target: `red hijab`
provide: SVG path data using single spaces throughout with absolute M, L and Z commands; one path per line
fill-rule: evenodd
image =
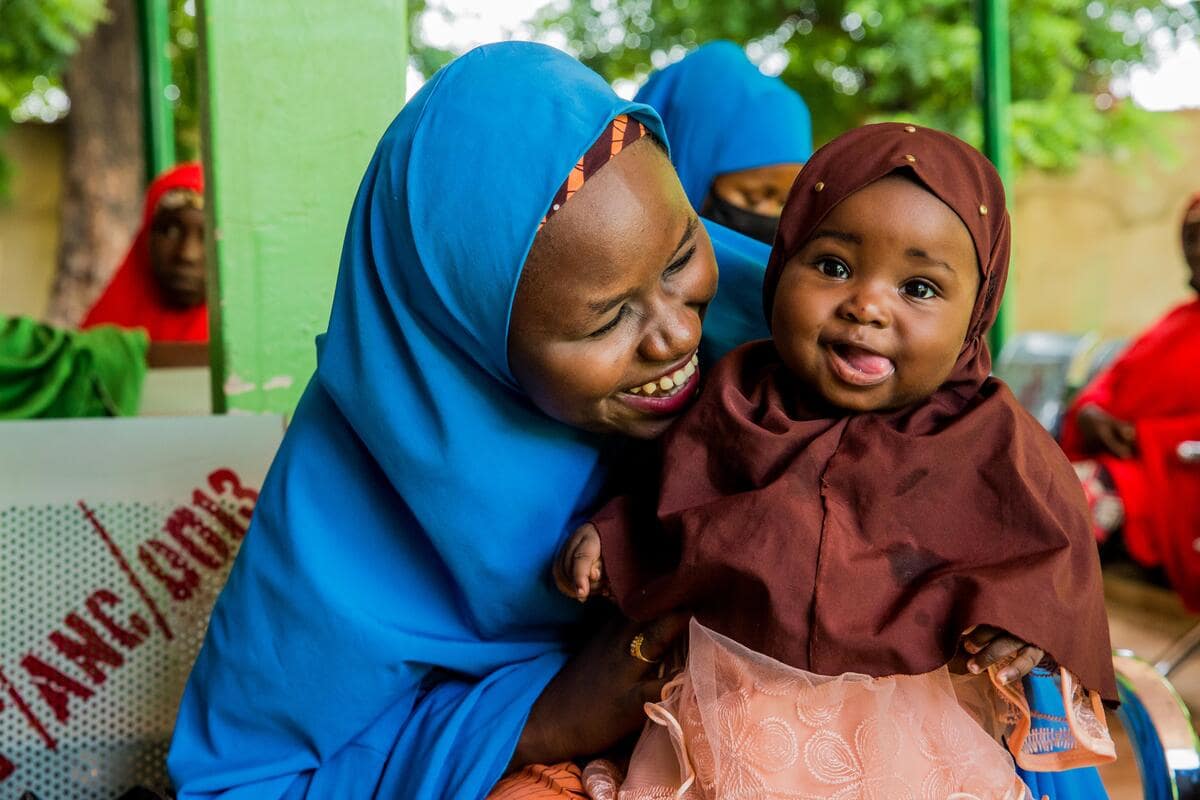
M 186 189 L 203 194 L 203 172 L 200 164 L 193 162 L 178 165 L 157 177 L 147 189 L 141 225 L 122 263 L 103 293 L 84 318 L 80 328 L 87 328 L 106 323 L 128 328 L 146 328 L 152 341 L 208 342 L 208 313 L 206 304 L 188 309 L 178 309 L 168 305 L 162 296 L 152 271 L 149 248 L 149 239 L 152 222 L 160 200 L 168 191 Z
M 891 122 L 855 129 L 820 149 L 801 171 L 784 209 L 765 280 L 764 301 L 768 319 L 781 271 L 829 212 L 848 195 L 893 172 L 906 172 L 960 215 L 980 256 L 981 284 L 966 340 L 950 377 L 929 399 L 899 411 L 828 417 L 783 365 L 770 341 L 746 344 L 717 364 L 698 402 L 665 436 L 658 497 L 618 499 L 598 515 L 604 561 L 616 599 L 627 615 L 644 620 L 678 607 L 692 610 L 702 623 L 776 658 L 816 673 L 917 674 L 936 669 L 955 655 L 961 634 L 972 625 L 992 624 L 1041 647 L 1109 702 L 1117 700 L 1098 560 L 1079 482 L 1056 444 L 991 372 L 985 336 L 997 313 L 1008 269 L 1010 230 L 1002 182 L 984 156 L 951 135 Z
M 1062 446 L 1073 459 L 1087 458 L 1090 454 L 1085 450 L 1076 425 L 1078 410 L 1094 402 L 1119 419 L 1135 423 L 1148 419 L 1172 418 L 1200 414 L 1200 310 L 1200 298 L 1193 299 L 1175 308 L 1138 337 L 1129 348 L 1076 397 L 1064 422 Z M 1200 192 L 1192 198 L 1183 215 L 1183 223 L 1200 207 Z
M 1200 439 L 1200 301 L 1195 297 L 1173 309 L 1136 338 L 1126 351 L 1077 395 L 1063 422 L 1062 447 L 1072 460 L 1096 459 L 1108 470 L 1124 505 L 1123 539 L 1128 552 L 1143 566 L 1163 566 L 1188 609 L 1200 613 L 1200 557 L 1195 544 L 1200 527 L 1200 504 L 1186 500 L 1200 496 L 1200 478 L 1194 465 L 1182 464 L 1175 452 L 1181 441 Z M 1135 426 L 1136 451 L 1131 458 L 1119 458 L 1112 454 L 1090 452 L 1086 447 L 1077 423 L 1080 410 L 1092 404 Z M 1183 216 L 1184 223 L 1200 208 L 1200 193 L 1192 198 Z

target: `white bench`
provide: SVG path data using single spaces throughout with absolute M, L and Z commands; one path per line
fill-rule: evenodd
M 200 417 L 0 422 L 0 798 L 17 798 L 27 791 L 42 799 L 111 800 L 136 785 L 167 791 L 164 758 L 182 688 L 203 637 L 209 613 L 244 534 L 258 490 L 283 434 L 283 420 L 277 416 Z

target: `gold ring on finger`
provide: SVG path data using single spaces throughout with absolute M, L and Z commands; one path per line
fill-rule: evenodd
M 638 660 L 648 664 L 657 664 L 658 660 L 647 658 L 642 651 L 642 647 L 645 642 L 645 637 L 643 633 L 637 633 L 630 642 L 629 649 L 630 655 Z

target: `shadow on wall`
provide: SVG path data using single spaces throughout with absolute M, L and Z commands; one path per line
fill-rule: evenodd
M 65 139 L 65 128 L 62 124 L 14 124 L 0 139 L 0 148 L 8 159 L 13 170 L 10 196 L 7 201 L 0 200 L 0 315 L 25 315 L 41 319 L 46 312 L 55 274 L 59 237 Z

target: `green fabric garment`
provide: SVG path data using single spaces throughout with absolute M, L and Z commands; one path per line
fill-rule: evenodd
M 149 342 L 147 334 L 142 329 L 128 330 L 106 325 L 83 331 L 63 330 L 20 317 L 10 318 L 0 317 L 0 419 L 18 419 L 132 415 L 137 413 L 147 367 L 146 358 Z

